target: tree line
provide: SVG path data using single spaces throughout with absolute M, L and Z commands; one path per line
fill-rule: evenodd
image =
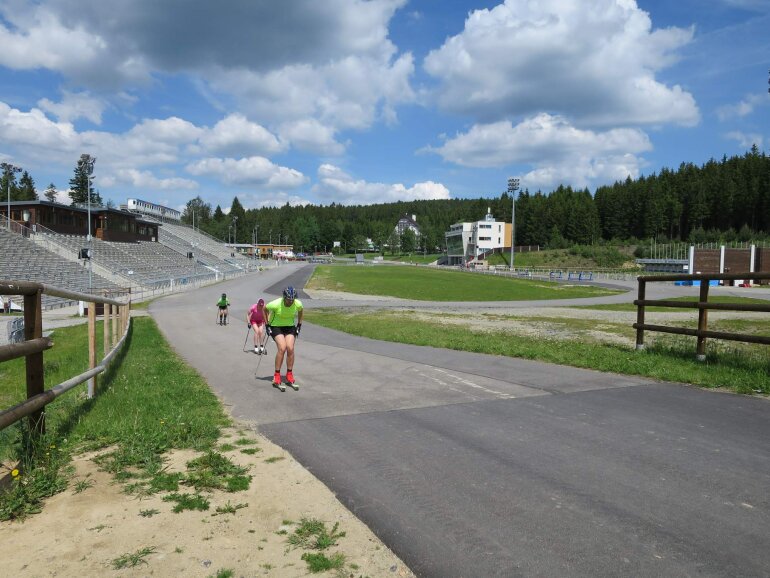
M 660 173 L 599 187 L 592 196 L 588 189 L 575 190 L 568 186 L 560 186 L 551 193 L 520 191 L 515 204 L 516 244 L 558 248 L 615 241 L 632 243 L 642 239 L 654 239 L 659 243 L 674 241 L 700 242 L 763 239 L 770 233 L 770 158 L 755 146 L 744 155 L 710 161 L 699 167 L 691 163 L 682 163 L 677 170 L 664 168 Z M 271 207 L 246 210 L 235 197 L 227 215 L 219 205 L 214 209 L 199 197 L 188 201 L 181 220 L 191 224 L 195 213 L 196 226 L 219 238 L 244 243 L 257 242 L 279 244 L 288 241 L 296 250 L 313 251 L 329 250 L 337 240 L 345 250 L 364 249 L 367 238 L 376 246 L 402 247 L 414 243 L 414 250 L 431 252 L 444 247 L 444 234 L 453 223 L 482 220 L 489 209 L 496 219 L 511 222 L 513 209 L 510 195 L 506 191 L 498 197 L 471 199 L 429 200 L 353 206 L 339 204 Z M 422 234 L 413 240 L 394 238 L 396 222 L 404 215 L 415 215 Z
M 709 161 L 701 166 L 683 162 L 676 170 L 665 168 L 658 173 L 597 188 L 593 195 L 589 190 L 560 186 L 551 193 L 520 191 L 515 204 L 516 244 L 557 248 L 617 241 L 631 242 L 653 238 L 659 243 L 682 241 L 690 242 L 762 240 L 770 234 L 770 158 L 755 146 L 743 155 Z M 431 252 L 443 250 L 445 233 L 453 223 L 481 220 L 490 211 L 497 220 L 510 222 L 513 210 L 511 195 L 504 191 L 500 196 L 482 196 L 477 199 L 422 200 L 370 205 L 316 205 L 269 207 L 246 210 L 235 196 L 227 214 L 218 205 L 214 208 L 199 196 L 187 202 L 181 219 L 218 238 L 243 243 L 288 243 L 305 252 L 330 250 L 337 241 L 345 251 L 366 249 L 369 238 L 376 247 L 388 246 L 402 250 Z M 0 198 L 10 189 L 11 200 L 33 200 L 38 198 L 34 181 L 27 171 L 7 163 L 0 163 Z M 100 205 L 103 201 L 90 180 L 96 158 L 83 154 L 79 159 L 70 182 L 70 198 L 73 204 L 86 203 L 90 194 L 92 204 Z M 401 239 L 395 236 L 395 224 L 404 215 L 415 216 L 422 235 L 415 237 L 409 232 Z M 56 200 L 56 189 L 52 182 L 43 194 L 50 201 Z

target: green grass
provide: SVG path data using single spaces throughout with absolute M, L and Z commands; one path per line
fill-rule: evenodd
M 427 321 L 411 320 L 407 327 L 403 322 L 403 314 L 385 311 L 367 312 L 344 312 L 318 309 L 306 312 L 306 320 L 323 326 L 374 339 L 536 360 L 558 364 L 647 377 L 660 380 L 688 383 L 709 387 L 726 387 L 741 393 L 760 392 L 770 394 L 770 357 L 766 347 L 744 345 L 737 347 L 710 339 L 706 362 L 695 361 L 695 339 L 660 335 L 645 351 L 637 352 L 630 347 L 611 344 L 589 343 L 580 340 L 534 339 L 501 331 L 491 332 L 456 326 L 449 332 L 443 324 Z
M 210 503 L 206 498 L 199 494 L 191 494 L 171 493 L 163 498 L 163 501 L 172 502 L 176 504 L 172 510 L 175 513 L 180 513 L 186 510 L 190 510 L 205 511 L 209 509 Z
M 710 296 L 709 303 L 751 304 L 770 304 L 770 301 L 762 299 L 748 297 L 728 296 Z M 577 306 L 577 308 L 596 310 L 615 311 L 637 311 L 637 306 L 632 303 L 618 303 L 620 304 L 590 305 Z M 687 309 L 681 309 L 665 307 L 647 306 L 644 311 L 651 312 L 666 312 L 687 311 Z M 671 301 L 688 302 L 699 302 L 698 296 L 685 296 L 667 299 Z
M 0 432 L 0 456 L 18 460 L 24 484 L 12 484 L 11 491 L 0 494 L 0 519 L 22 517 L 40 509 L 41 500 L 65 488 L 68 478 L 67 466 L 71 452 L 109 447 L 116 448 L 101 457 L 100 465 L 124 481 L 136 478 L 145 486 L 136 493 L 150 493 L 153 479 L 164 492 L 171 481 L 156 478 L 163 470 L 162 454 L 169 450 L 185 448 L 207 451 L 216 443 L 222 427 L 229 424 L 220 404 L 203 379 L 171 350 L 151 318 L 135 318 L 125 347 L 108 372 L 100 377 L 98 395 L 89 401 L 84 396 L 85 384 L 72 390 L 49 405 L 46 411 L 47 436 L 33 443 L 24 426 L 25 420 Z M 75 375 L 87 367 L 87 337 L 85 325 L 55 331 L 55 348 L 45 353 L 47 388 Z M 19 382 L 23 383 L 23 359 L 2 363 L 0 390 L 6 400 L 20 397 Z
M 349 292 L 367 295 L 382 295 L 400 298 L 431 301 L 494 301 L 580 298 L 613 295 L 619 292 L 596 287 L 582 286 L 500 277 L 455 271 L 439 270 L 402 266 L 369 267 L 342 265 L 338 266 L 320 266 L 316 268 L 306 288 Z
M 583 246 L 569 249 L 555 249 L 530 252 L 515 252 L 514 261 L 517 268 L 573 269 L 620 268 L 625 262 L 634 262 L 634 257 L 623 253 L 615 247 L 607 246 L 598 246 L 594 248 L 590 246 Z M 487 264 L 509 266 L 510 256 L 510 250 L 503 253 L 492 255 Z
M 140 564 L 147 564 L 145 558 L 156 551 L 156 547 L 145 547 L 133 553 L 127 553 L 113 560 L 112 563 L 113 568 L 117 570 L 127 568 L 137 567 Z

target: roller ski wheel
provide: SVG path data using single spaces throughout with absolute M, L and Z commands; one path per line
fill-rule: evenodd
M 282 392 L 286 391 L 285 385 L 280 381 L 275 381 L 275 379 L 272 383 L 273 387 L 278 389 Z

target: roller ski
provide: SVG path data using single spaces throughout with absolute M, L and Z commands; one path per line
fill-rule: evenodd
M 274 375 L 273 381 L 272 383 L 273 387 L 277 388 L 278 389 L 282 392 L 286 391 L 285 385 L 282 383 L 280 374 L 281 373 L 277 372 Z
M 299 391 L 299 386 L 300 385 L 296 384 L 292 371 L 288 371 L 286 377 L 286 381 L 289 386 L 295 391 Z

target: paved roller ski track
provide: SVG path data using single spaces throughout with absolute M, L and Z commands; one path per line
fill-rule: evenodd
M 298 343 L 295 370 L 301 390 L 279 392 L 270 386 L 274 347 L 258 366 L 259 356 L 242 352 L 248 307 L 260 297 L 278 297 L 284 285 L 294 284 L 307 308 L 341 305 L 335 301 L 309 299 L 301 290 L 313 267 L 290 264 L 233 281 L 158 300 L 149 310 L 175 349 L 200 372 L 237 417 L 255 423 L 262 433 L 286 449 L 325 484 L 418 574 L 427 577 L 557 576 L 770 576 L 770 404 L 767 400 L 706 391 L 680 385 L 514 359 L 375 341 L 305 324 Z M 232 302 L 229 326 L 215 325 L 215 302 L 224 290 Z M 343 305 L 404 306 L 405 302 L 347 302 Z M 461 306 L 493 308 L 519 307 L 515 302 Z M 631 301 L 633 293 L 591 301 Z M 686 288 L 668 288 L 667 294 L 685 293 Z M 414 308 L 437 305 L 408 302 Z

